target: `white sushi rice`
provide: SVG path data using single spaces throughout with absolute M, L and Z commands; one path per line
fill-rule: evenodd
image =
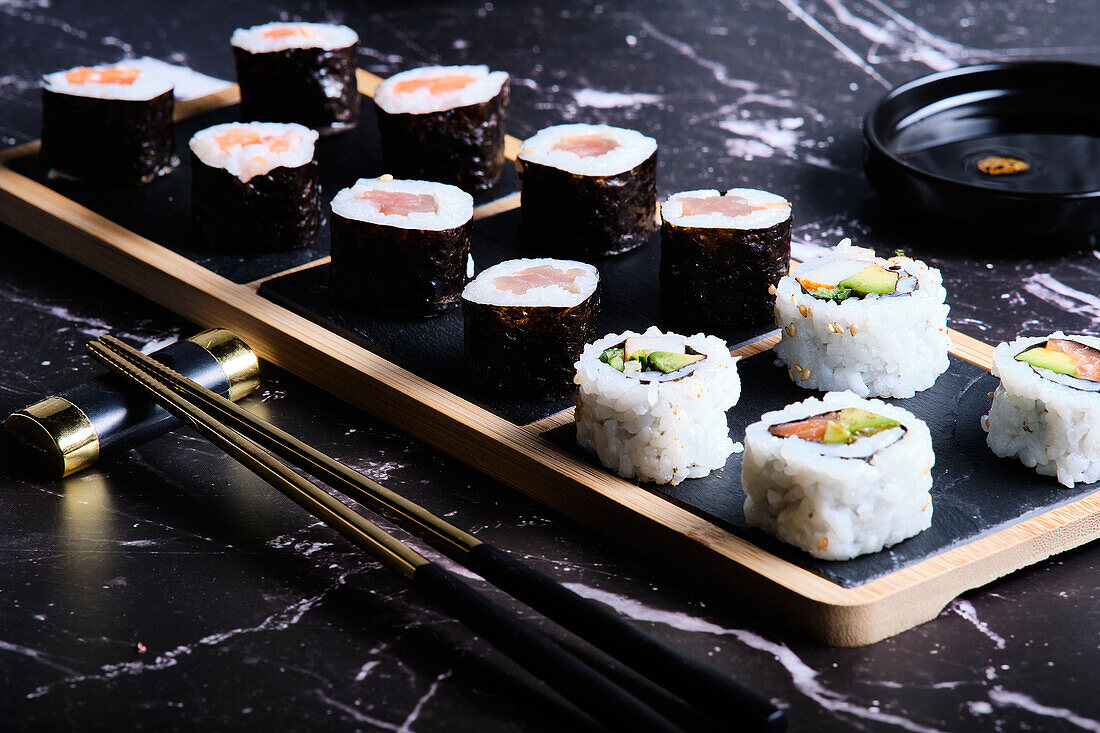
M 605 125 L 567 124 L 544 128 L 521 144 L 518 156 L 521 160 L 552 167 L 582 176 L 611 176 L 631 170 L 646 161 L 657 149 L 657 141 L 637 131 Z M 590 135 L 599 135 L 614 139 L 620 145 L 603 154 L 583 157 L 571 151 L 554 148 L 562 139 Z
M 344 189 L 337 193 L 331 204 L 334 213 L 348 219 L 405 229 L 440 231 L 452 229 L 465 225 L 473 217 L 473 199 L 471 195 L 452 185 L 428 181 L 393 179 L 390 175 L 374 179 L 359 179 L 352 187 Z M 435 199 L 437 212 L 412 212 L 407 215 L 382 213 L 380 204 L 362 197 L 368 191 L 394 192 L 432 195 Z
M 843 560 L 878 551 L 919 533 L 932 525 L 931 470 L 935 460 L 929 430 L 923 422 L 904 409 L 876 400 L 865 400 L 849 392 L 829 392 L 822 399 L 812 398 L 766 414 L 746 429 L 741 483 L 746 495 L 744 513 L 747 521 L 781 540 L 824 560 Z M 855 441 L 853 455 L 870 455 L 867 460 L 842 456 L 830 446 L 795 437 L 780 438 L 769 433 L 769 427 L 849 407 L 860 408 L 898 421 L 906 430 L 895 429 Z M 859 445 L 870 440 L 870 450 Z
M 987 444 L 999 457 L 1016 457 L 1026 466 L 1035 468 L 1038 474 L 1056 476 L 1059 483 L 1072 488 L 1077 482 L 1088 483 L 1100 481 L 1100 392 L 1090 390 L 1094 383 L 1068 378 L 1015 359 L 1016 355 L 1032 346 L 1044 344 L 1048 338 L 1068 339 L 1100 350 L 1100 338 L 1056 332 L 1049 337 L 1023 338 L 999 345 L 994 349 L 992 373 L 1002 380 L 996 389 L 989 413 L 982 418 L 981 425 L 987 433 Z M 1069 385 L 1081 381 L 1081 390 Z
M 784 222 L 791 217 L 791 205 L 781 196 L 765 191 L 753 189 L 736 188 L 727 191 L 725 195 L 742 198 L 751 206 L 759 206 L 765 204 L 780 204 L 780 205 L 758 210 L 742 216 L 731 217 L 721 214 L 698 214 L 687 216 L 683 215 L 683 199 L 707 199 L 722 196 L 718 190 L 698 190 L 682 192 L 671 195 L 661 206 L 662 219 L 673 226 L 684 227 L 751 230 L 768 228 Z
M 313 160 L 318 133 L 304 126 L 293 123 L 232 122 L 213 126 L 197 132 L 190 140 L 189 146 L 202 163 L 212 167 L 224 169 L 241 180 L 246 182 L 255 176 L 269 173 L 277 167 L 296 168 Z M 252 132 L 266 138 L 286 139 L 291 144 L 287 151 L 273 152 L 268 148 L 268 143 L 236 146 L 223 150 L 216 140 L 219 136 L 237 131 Z
M 42 82 L 44 89 L 55 93 L 101 99 L 145 101 L 150 100 L 172 90 L 174 86 L 173 82 L 169 79 L 123 61 L 119 63 L 86 67 L 78 67 L 45 75 Z M 67 74 L 88 67 L 99 72 L 117 68 L 137 68 L 140 75 L 130 84 L 85 82 L 79 84 L 68 81 Z
M 578 444 L 595 452 L 604 466 L 625 478 L 674 485 L 688 478 L 702 477 L 724 466 L 727 458 L 741 446 L 731 441 L 725 412 L 739 400 L 741 386 L 736 367 L 737 358 L 730 355 L 724 341 L 716 337 L 699 334 L 683 338 L 685 345 L 706 356 L 688 375 L 678 380 L 646 382 L 626 375 L 600 360 L 601 353 L 640 333 L 627 332 L 607 336 L 585 347 L 576 365 L 575 383 L 579 386 L 575 414 Z M 655 326 L 645 332 L 645 336 L 666 336 Z
M 448 110 L 486 102 L 498 95 L 509 75 L 502 71 L 491 71 L 484 65 L 467 66 L 435 66 L 413 69 L 398 73 L 381 82 L 375 92 L 374 101 L 384 111 L 391 114 L 423 114 Z M 457 90 L 433 94 L 426 88 L 398 94 L 394 88 L 403 81 L 459 74 L 471 76 L 476 80 Z
M 231 45 L 253 54 L 277 52 L 290 49 L 315 48 L 326 50 L 334 50 L 346 48 L 357 43 L 359 38 L 356 32 L 347 26 L 330 24 L 293 22 L 272 22 L 243 29 L 237 28 L 231 36 Z M 305 32 L 272 37 L 265 34 L 286 29 L 301 29 Z
M 882 296 L 874 294 L 838 302 L 818 299 L 806 293 L 792 274 L 782 278 L 777 286 L 775 316 L 781 339 L 774 349 L 779 363 L 786 365 L 794 382 L 801 387 L 825 391 L 850 390 L 860 396 L 907 398 L 931 386 L 949 366 L 946 293 L 940 272 L 920 261 L 902 257 L 887 259 L 875 257 L 872 250 L 854 247 L 845 239 L 829 257 L 805 263 L 793 272 L 810 271 L 830 259 L 852 259 L 885 267 L 896 262 L 917 279 L 917 289 L 909 294 Z
M 502 306 L 528 306 L 573 307 L 587 300 L 595 291 L 599 283 L 598 269 L 589 264 L 576 261 L 545 258 L 508 260 L 488 268 L 467 284 L 462 294 L 463 300 L 482 304 Z M 580 270 L 581 274 L 573 280 L 577 293 L 557 284 L 527 289 L 524 294 L 497 287 L 496 280 L 528 269 L 549 266 L 567 273 L 571 270 Z

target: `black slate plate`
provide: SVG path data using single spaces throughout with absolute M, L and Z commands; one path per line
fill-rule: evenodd
M 849 589 L 1031 517 L 1080 499 L 1100 489 L 1100 484 L 1078 485 L 1073 489 L 1064 488 L 1052 477 L 1040 476 L 1015 460 L 997 458 L 988 448 L 978 419 L 988 411 L 991 392 L 999 381 L 984 370 L 952 355 L 949 368 L 930 389 L 907 400 L 887 400 L 908 410 L 929 424 L 936 458 L 933 474 L 933 521 L 931 529 L 881 552 L 838 562 L 818 560 L 747 525 L 742 509 L 745 496 L 740 486 L 741 454 L 732 455 L 723 469 L 704 478 L 687 480 L 676 486 L 640 485 L 765 550 Z M 739 403 L 727 413 L 733 440 L 743 440 L 745 428 L 765 413 L 821 393 L 800 389 L 789 380 L 785 369 L 775 366 L 771 351 L 741 361 L 738 365 L 743 387 Z M 543 436 L 592 465 L 599 465 L 597 458 L 576 446 L 574 425 L 570 424 L 547 433 Z
M 351 339 L 436 384 L 480 404 L 517 424 L 526 424 L 554 414 L 572 405 L 572 399 L 543 402 L 525 401 L 473 390 L 467 384 L 464 373 L 462 314 L 459 309 L 430 320 L 409 321 L 355 310 L 329 297 L 329 266 L 323 265 L 263 282 L 259 293 Z M 602 306 L 598 331 L 602 334 L 627 330 L 642 330 L 653 324 L 669 329 L 678 325 L 661 314 L 658 298 L 659 236 L 655 235 L 646 245 L 628 254 L 596 261 L 602 281 Z M 514 210 L 473 222 L 472 251 L 478 271 L 510 258 L 525 256 L 517 240 L 519 211 Z M 710 332 L 725 339 L 732 348 L 772 329 L 744 330 L 718 328 Z
M 929 75 L 897 87 L 871 108 L 864 120 L 864 167 L 869 180 L 881 192 L 901 205 L 919 208 L 923 214 L 948 217 L 968 225 L 973 232 L 993 234 L 1000 247 L 1034 257 L 1034 236 L 1054 238 L 1071 247 L 1088 246 L 1100 238 L 1100 107 L 1089 102 L 1089 91 L 1100 87 L 1100 66 L 1068 62 L 1028 61 L 961 68 Z M 1009 156 L 1025 161 L 1031 167 L 1017 174 L 991 176 L 980 172 L 976 163 L 987 156 Z
M 235 282 L 248 282 L 327 256 L 329 249 L 328 204 L 337 191 L 353 184 L 359 178 L 384 174 L 376 117 L 372 100 L 363 98 L 363 119 L 356 128 L 339 134 L 320 138 L 317 148 L 321 179 L 323 224 L 316 242 L 310 247 L 290 252 L 261 254 L 256 256 L 204 252 L 193 236 L 190 220 L 190 164 L 188 142 L 195 132 L 213 125 L 238 120 L 239 107 L 235 105 L 177 122 L 175 126 L 176 143 L 181 163 L 174 171 L 144 186 L 136 188 L 96 186 L 48 176 L 48 169 L 35 157 L 17 161 L 12 166 L 15 170 L 125 227 Z M 494 188 L 474 195 L 476 205 L 487 203 L 517 190 L 517 175 L 513 165 L 506 165 L 501 181 Z

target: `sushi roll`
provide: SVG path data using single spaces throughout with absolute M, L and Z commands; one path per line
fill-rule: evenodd
M 470 383 L 479 389 L 517 394 L 536 399 L 560 398 L 572 393 L 574 364 L 585 344 L 595 338 L 596 323 L 600 308 L 600 278 L 596 268 L 581 262 L 551 259 L 517 259 L 503 262 L 486 269 L 467 285 L 462 294 L 466 369 Z
M 40 156 L 42 161 L 60 174 L 91 183 L 130 185 L 144 184 L 171 171 L 179 163 L 173 135 L 174 94 L 172 82 L 135 67 L 121 64 L 76 68 L 45 75 L 42 89 L 42 127 Z
M 879 551 L 926 530 L 931 524 L 933 510 L 930 493 L 935 458 L 927 425 L 906 410 L 877 400 L 865 400 L 849 392 L 830 392 L 822 400 L 814 397 L 768 414 L 746 428 L 741 483 L 745 494 L 744 513 L 748 523 L 823 560 L 844 560 Z
M 192 179 L 191 184 L 192 219 L 202 247 L 213 250 L 252 253 L 289 250 L 309 246 L 316 240 L 320 225 L 320 189 L 318 167 L 313 155 L 318 132 L 294 123 L 254 123 L 223 123 L 200 131 L 190 139 Z
M 397 180 L 387 175 L 377 179 L 360 179 L 351 187 L 340 191 L 332 201 L 331 246 L 332 283 L 336 296 L 345 302 L 364 309 L 411 317 L 430 317 L 444 312 L 457 306 L 465 280 L 470 248 L 470 224 L 473 213 L 473 197 L 454 186 L 427 181 Z
M 360 120 L 360 102 L 356 74 L 358 35 L 347 26 L 316 23 L 274 22 L 233 31 L 231 39 L 241 97 L 241 119 L 249 121 L 294 122 L 327 134 L 354 127 Z
M 675 485 L 688 478 L 702 477 L 724 466 L 729 456 L 741 448 L 731 440 L 725 412 L 738 402 L 741 386 L 736 367 L 737 357 L 733 357 L 722 339 L 701 334 L 686 337 L 651 327 L 643 334 L 628 332 L 609 335 L 586 346 L 575 366 L 578 390 L 575 415 L 578 444 L 595 453 L 605 467 L 628 479 Z
M 782 332 L 774 351 L 796 385 L 816 390 L 850 390 L 862 397 L 872 396 L 906 398 L 930 387 L 949 366 L 946 293 L 940 272 L 920 261 L 899 255 L 888 259 L 876 257 L 873 250 L 851 246 L 850 240 L 844 239 L 830 256 L 805 263 L 780 280 L 776 293 L 775 322 Z
M 520 228 L 523 244 L 533 252 L 586 259 L 623 253 L 643 245 L 656 228 L 656 140 L 632 130 L 602 125 L 570 124 L 545 128 L 522 143 L 516 163 L 522 183 Z
M 505 117 L 509 98 L 509 74 L 479 66 L 425 67 L 402 72 L 383 80 L 374 95 L 385 165 L 395 176 L 433 180 L 455 185 L 469 192 L 491 188 L 500 178 L 504 164 Z
M 775 288 L 789 267 L 792 218 L 790 203 L 779 195 L 752 189 L 733 189 L 723 194 L 715 190 L 698 190 L 674 194 L 661 206 L 661 305 L 673 316 L 698 322 L 742 328 L 754 328 L 772 324 Z
M 992 373 L 1002 381 L 994 392 L 990 411 L 981 421 L 989 446 L 998 457 L 1017 457 L 1024 465 L 1035 468 L 1038 474 L 1056 476 L 1060 483 L 1071 488 L 1078 482 L 1089 483 L 1100 481 L 1100 338 L 1056 332 L 1048 337 L 1024 338 L 994 348 Z

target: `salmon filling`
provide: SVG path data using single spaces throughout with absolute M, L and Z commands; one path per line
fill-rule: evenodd
M 1075 365 L 1077 378 L 1100 383 L 1100 350 L 1073 341 L 1061 339 L 1048 339 L 1047 348 L 1054 351 L 1058 351 L 1067 354 Z
M 413 213 L 438 213 L 438 204 L 435 196 L 428 194 L 421 194 L 393 191 L 369 190 L 359 194 L 361 198 L 372 202 L 378 205 L 380 213 L 384 215 L 392 215 L 407 216 Z
M 309 39 L 315 39 L 317 35 L 314 30 L 306 26 L 281 26 L 283 27 L 272 28 L 265 31 L 261 34 L 266 38 L 275 39 L 294 37 Z
M 280 153 L 289 151 L 292 145 L 292 141 L 289 136 L 263 135 L 251 130 L 241 129 L 227 132 L 217 136 L 214 140 L 222 152 L 227 152 L 233 149 L 249 146 L 260 145 L 265 146 L 269 152 Z
M 846 408 L 841 410 L 829 412 L 803 419 L 771 426 L 768 431 L 776 437 L 785 438 L 794 437 L 822 444 L 849 444 L 861 437 L 866 437 L 901 426 L 899 422 L 858 408 Z
M 515 294 L 525 294 L 530 290 L 544 287 L 557 286 L 571 293 L 580 293 L 580 288 L 575 281 L 586 273 L 582 269 L 574 268 L 565 270 L 549 265 L 540 265 L 518 271 L 510 275 L 498 277 L 493 280 L 493 285 L 499 290 L 511 292 Z
M 130 85 L 137 81 L 141 73 L 139 68 L 118 66 L 105 69 L 94 69 L 86 67 L 81 67 L 65 72 L 65 79 L 72 84 L 83 84 L 90 83 L 109 84 Z
M 474 76 L 466 74 L 452 74 L 440 76 L 415 78 L 401 81 L 394 85 L 394 93 L 399 94 L 406 94 L 413 93 L 423 90 L 427 90 L 429 94 L 434 95 L 457 91 L 465 88 L 477 80 Z
M 550 149 L 555 152 L 559 150 L 573 153 L 579 157 L 594 157 L 603 155 L 621 146 L 619 142 L 612 138 L 598 134 L 563 137 Z
M 740 196 L 723 195 L 706 198 L 682 198 L 678 200 L 682 203 L 682 216 L 708 215 L 715 214 L 731 217 L 745 216 L 754 212 L 768 209 L 788 206 L 786 201 L 773 201 L 757 204 L 750 204 L 747 199 Z

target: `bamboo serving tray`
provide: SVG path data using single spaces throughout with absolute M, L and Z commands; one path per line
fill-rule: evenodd
M 20 166 L 37 157 L 37 141 L 0 152 L 0 221 L 204 327 L 223 327 L 235 331 L 266 359 L 542 503 L 657 559 L 823 643 L 846 646 L 872 643 L 934 618 L 950 600 L 967 590 L 1100 536 L 1100 487 L 1094 485 L 1051 492 L 1052 481 L 1016 464 L 1012 474 L 1024 485 L 1038 484 L 1050 497 L 985 531 L 860 582 L 845 584 L 751 532 L 745 532 L 691 497 L 692 479 L 676 487 L 640 487 L 603 470 L 569 444 L 571 409 L 522 424 L 483 404 L 418 375 L 371 350 L 353 330 L 340 330 L 309 309 L 278 302 L 267 294 L 272 282 L 328 263 L 324 257 L 241 283 L 141 235 L 22 173 Z M 969 385 L 991 364 L 991 346 L 953 331 L 953 362 Z M 176 105 L 177 121 L 222 111 L 240 101 L 237 87 Z M 753 373 L 766 371 L 767 354 L 778 336 L 765 334 L 735 349 Z M 520 205 L 517 193 L 478 206 L 475 221 L 506 215 Z M 370 97 L 381 79 L 359 70 L 359 92 Z M 722 477 L 739 497 L 735 472 L 728 467 Z M 508 137 L 505 155 L 514 160 L 520 141 Z M 952 467 L 952 479 L 968 480 L 965 469 Z

